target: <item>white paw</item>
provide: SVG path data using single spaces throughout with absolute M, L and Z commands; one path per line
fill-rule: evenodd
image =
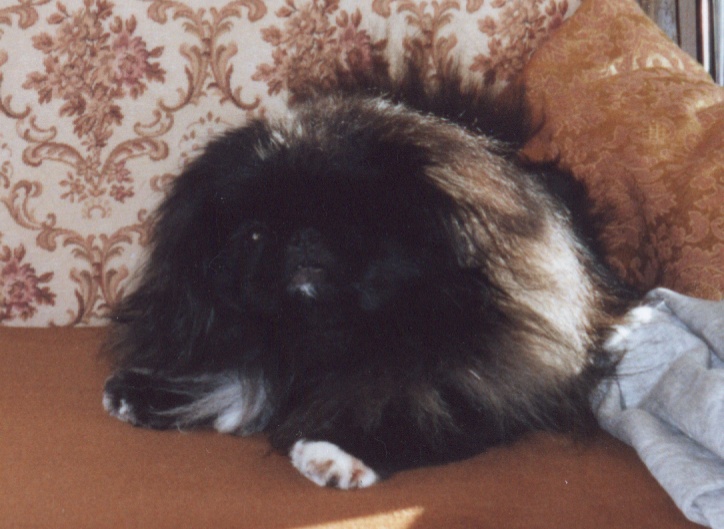
M 131 405 L 126 400 L 122 398 L 119 400 L 114 399 L 112 395 L 107 392 L 104 392 L 102 401 L 104 409 L 113 417 L 125 422 L 132 424 L 135 424 L 136 418 Z
M 361 461 L 345 452 L 335 445 L 324 441 L 310 441 L 302 439 L 295 443 L 290 452 L 290 458 L 293 465 L 300 473 L 318 485 L 323 486 L 335 487 L 341 489 L 351 489 L 367 487 L 379 481 L 379 475 Z
M 658 313 L 655 307 L 644 305 L 636 307 L 628 312 L 625 316 L 621 324 L 614 326 L 604 345 L 604 349 L 618 357 L 622 357 L 624 354 L 640 345 L 642 341 L 651 341 L 651 334 L 645 331 L 647 327 L 661 319 L 661 314 Z

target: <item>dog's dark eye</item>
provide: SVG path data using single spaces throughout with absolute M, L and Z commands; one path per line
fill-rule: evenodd
M 268 227 L 262 223 L 258 222 L 249 222 L 244 225 L 240 226 L 237 232 L 233 237 L 237 248 L 244 252 L 250 252 L 257 251 L 268 243 L 270 233 Z
M 243 239 L 248 243 L 254 245 L 258 243 L 265 242 L 267 239 L 269 234 L 269 230 L 267 226 L 260 222 L 252 222 L 247 225 L 243 231 Z

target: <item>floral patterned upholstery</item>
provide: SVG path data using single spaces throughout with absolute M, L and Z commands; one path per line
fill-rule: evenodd
M 516 2 L 449 1 L 433 2 L 378 0 L 360 7 L 358 3 L 333 0 L 262 1 L 258 0 L 160 0 L 127 2 L 104 0 L 16 0 L 12 6 L 0 8 L 0 81 L 0 321 L 6 324 L 96 324 L 119 297 L 139 262 L 148 235 L 149 213 L 162 195 L 165 185 L 213 134 L 254 117 L 283 112 L 283 100 L 313 82 L 334 85 L 336 72 L 382 67 L 403 49 L 417 49 L 429 54 L 431 64 L 453 59 L 466 61 L 471 72 L 485 77 L 487 84 L 503 83 L 517 74 L 538 43 L 573 10 L 574 2 L 551 0 Z
M 645 288 L 661 283 L 695 294 L 720 298 L 724 289 L 724 194 L 723 187 L 724 95 L 699 68 L 657 31 L 631 0 L 375 0 L 367 4 L 343 0 L 114 0 L 13 0 L 0 7 L 0 325 L 97 325 L 126 289 L 142 259 L 149 232 L 150 214 L 167 184 L 214 134 L 252 118 L 284 112 L 286 98 L 302 93 L 311 81 L 334 86 L 346 73 L 389 66 L 408 53 L 424 53 L 430 72 L 459 63 L 464 72 L 497 91 L 523 82 L 538 129 L 525 152 L 531 158 L 556 161 L 590 184 L 599 213 L 605 213 L 604 244 L 611 262 L 630 282 Z

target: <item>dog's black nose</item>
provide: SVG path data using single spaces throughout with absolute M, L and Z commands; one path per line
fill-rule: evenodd
M 330 257 L 330 253 L 326 246 L 321 233 L 317 230 L 313 228 L 304 228 L 295 232 L 290 238 L 287 247 L 287 268 L 289 272 L 294 272 L 301 267 L 323 267 L 324 263 L 328 261 Z
M 323 235 L 317 230 L 313 228 L 304 228 L 295 232 L 290 238 L 287 246 L 286 259 L 287 292 L 292 295 L 301 297 L 309 300 L 318 298 L 326 288 L 328 269 L 333 261 L 332 254 L 326 246 Z
M 290 243 L 291 246 L 301 249 L 309 249 L 311 250 L 322 246 L 322 234 L 317 230 L 313 228 L 304 228 L 297 231 L 291 236 Z

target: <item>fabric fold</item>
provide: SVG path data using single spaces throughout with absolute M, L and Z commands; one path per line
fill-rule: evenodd
M 665 289 L 656 289 L 648 294 L 644 305 L 633 309 L 627 316 L 625 323 L 617 328 L 605 345 L 611 353 L 621 356 L 616 378 L 603 382 L 593 398 L 594 409 L 601 426 L 615 436 L 635 448 L 642 460 L 688 518 L 695 522 L 719 529 L 724 529 L 724 360 L 724 302 L 714 302 L 687 297 Z

